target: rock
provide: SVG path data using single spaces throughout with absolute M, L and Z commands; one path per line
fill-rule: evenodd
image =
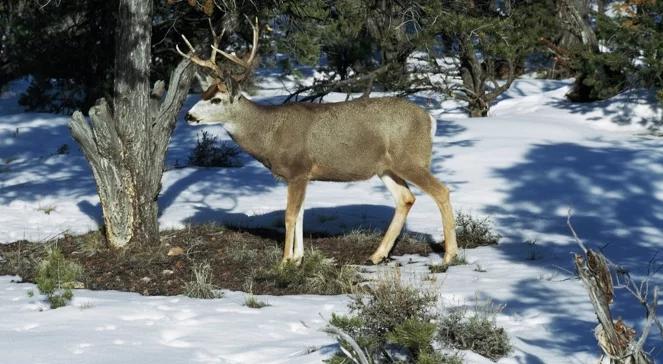
M 184 249 L 180 247 L 174 247 L 170 249 L 167 254 L 169 256 L 178 256 L 184 254 Z

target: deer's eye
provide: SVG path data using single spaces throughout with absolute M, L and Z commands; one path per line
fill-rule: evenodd
M 213 104 L 219 104 L 222 100 L 219 98 L 213 98 L 209 101 Z

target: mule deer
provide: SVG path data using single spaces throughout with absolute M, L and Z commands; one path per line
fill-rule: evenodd
M 210 59 L 201 59 L 189 42 L 184 38 L 190 50 L 187 55 L 178 48 L 178 52 L 198 65 L 212 71 L 214 79 L 199 101 L 187 112 L 186 119 L 190 124 L 222 124 L 235 142 L 279 177 L 287 182 L 287 205 L 285 213 L 286 233 L 283 260 L 300 262 L 303 257 L 303 203 L 308 182 L 316 180 L 345 182 L 365 180 L 377 175 L 392 194 L 396 204 L 395 214 L 379 246 L 369 259 L 376 265 L 386 259 L 405 222 L 407 214 L 415 201 L 406 181 L 413 183 L 432 197 L 439 208 L 443 221 L 445 249 L 444 262 L 449 264 L 457 254 L 454 216 L 449 198 L 449 190 L 430 173 L 432 141 L 436 128 L 436 120 L 418 106 L 404 99 L 392 97 L 376 98 L 363 98 L 351 101 L 325 104 L 297 103 L 275 106 L 259 105 L 240 93 L 240 84 L 252 69 L 258 46 L 258 24 L 253 26 L 253 42 L 250 54 L 245 59 L 224 52 L 218 48 L 220 37 L 213 32 L 213 43 Z M 242 73 L 235 74 L 221 67 L 215 60 L 218 53 L 242 68 Z

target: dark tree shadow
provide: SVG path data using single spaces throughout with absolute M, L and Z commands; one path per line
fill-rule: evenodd
M 544 93 L 559 89 L 570 85 L 571 83 L 567 80 L 545 80 L 545 83 L 540 80 L 536 80 L 518 79 L 513 82 L 510 88 L 505 92 L 498 96 L 494 102 L 494 104 L 498 103 L 503 100 L 512 99 L 519 97 L 531 96 L 533 93 L 531 89 L 532 87 L 532 82 L 534 82 L 538 88 L 536 93 Z
M 3 124 L 0 129 L 0 203 L 9 204 L 16 200 L 35 201 L 50 197 L 64 197 L 75 200 L 95 194 L 95 186 L 91 171 L 74 140 L 70 136 L 65 122 L 68 118 L 49 114 L 21 113 L 2 117 Z
M 641 266 L 643 257 L 651 256 L 655 251 L 663 246 L 656 238 L 663 226 L 663 205 L 655 196 L 660 193 L 660 182 L 663 178 L 661 167 L 663 160 L 660 141 L 658 147 L 639 144 L 637 149 L 628 146 L 594 147 L 570 143 L 536 145 L 531 149 L 522 163 L 503 169 L 498 169 L 494 173 L 509 183 L 502 190 L 508 195 L 504 204 L 486 207 L 485 212 L 496 217 L 498 225 L 509 227 L 508 234 L 512 239 L 524 241 L 523 231 L 534 230 L 541 234 L 558 234 L 570 237 L 565 214 L 570 207 L 574 210 L 573 222 L 577 231 L 592 247 L 601 247 L 608 244 L 603 250 L 609 256 L 628 266 Z M 569 251 L 576 251 L 576 245 L 569 237 L 567 246 Z
M 566 212 L 573 207 L 573 226 L 588 247 L 602 250 L 608 258 L 626 267 L 638 278 L 646 274 L 648 260 L 663 247 L 663 199 L 661 182 L 663 178 L 663 140 L 638 141 L 637 145 L 629 142 L 613 142 L 606 146 L 606 141 L 595 140 L 598 146 L 563 143 L 533 145 L 522 162 L 509 167 L 495 170 L 494 174 L 507 182 L 501 191 L 507 194 L 504 203 L 486 207 L 483 212 L 491 216 L 509 243 L 497 246 L 498 253 L 514 263 L 536 266 L 555 274 L 567 275 L 579 286 L 581 281 L 574 280 L 571 253 L 580 251 L 566 224 Z M 531 278 L 520 280 L 513 284 L 512 298 L 507 301 L 508 315 L 534 309 L 554 317 L 546 329 L 554 334 L 551 338 L 543 340 L 520 338 L 533 346 L 556 349 L 571 354 L 581 351 L 599 353 L 592 331 L 596 324 L 595 317 L 579 318 L 577 312 L 593 312 L 584 289 L 578 297 L 571 297 L 569 291 L 554 290 L 555 284 Z M 617 290 L 612 312 L 640 330 L 644 316 L 642 308 L 625 290 Z M 517 244 L 529 239 L 531 232 L 557 241 L 536 241 L 541 258 L 528 261 L 526 244 Z M 647 347 L 661 344 L 661 340 L 653 335 Z M 660 284 L 663 278 L 660 274 L 653 277 L 652 284 Z
M 613 123 L 619 125 L 627 125 L 636 124 L 652 128 L 662 127 L 663 123 L 663 111 L 656 98 L 655 92 L 650 90 L 631 90 L 606 100 L 584 103 L 571 102 L 565 98 L 551 101 L 547 104 L 553 107 L 573 113 L 585 115 L 593 113 L 598 114 L 595 116 L 588 116 L 587 120 L 594 121 L 604 119 L 608 119 Z M 637 109 L 651 109 L 655 115 L 642 114 L 644 113 Z

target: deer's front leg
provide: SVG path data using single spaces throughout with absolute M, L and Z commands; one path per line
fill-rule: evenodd
M 288 188 L 287 205 L 285 215 L 285 223 L 286 231 L 284 248 L 283 263 L 285 263 L 291 260 L 295 260 L 299 263 L 303 255 L 303 242 L 300 243 L 296 253 L 294 248 L 294 246 L 299 214 L 302 207 L 308 180 L 305 178 L 299 178 L 288 181 Z

